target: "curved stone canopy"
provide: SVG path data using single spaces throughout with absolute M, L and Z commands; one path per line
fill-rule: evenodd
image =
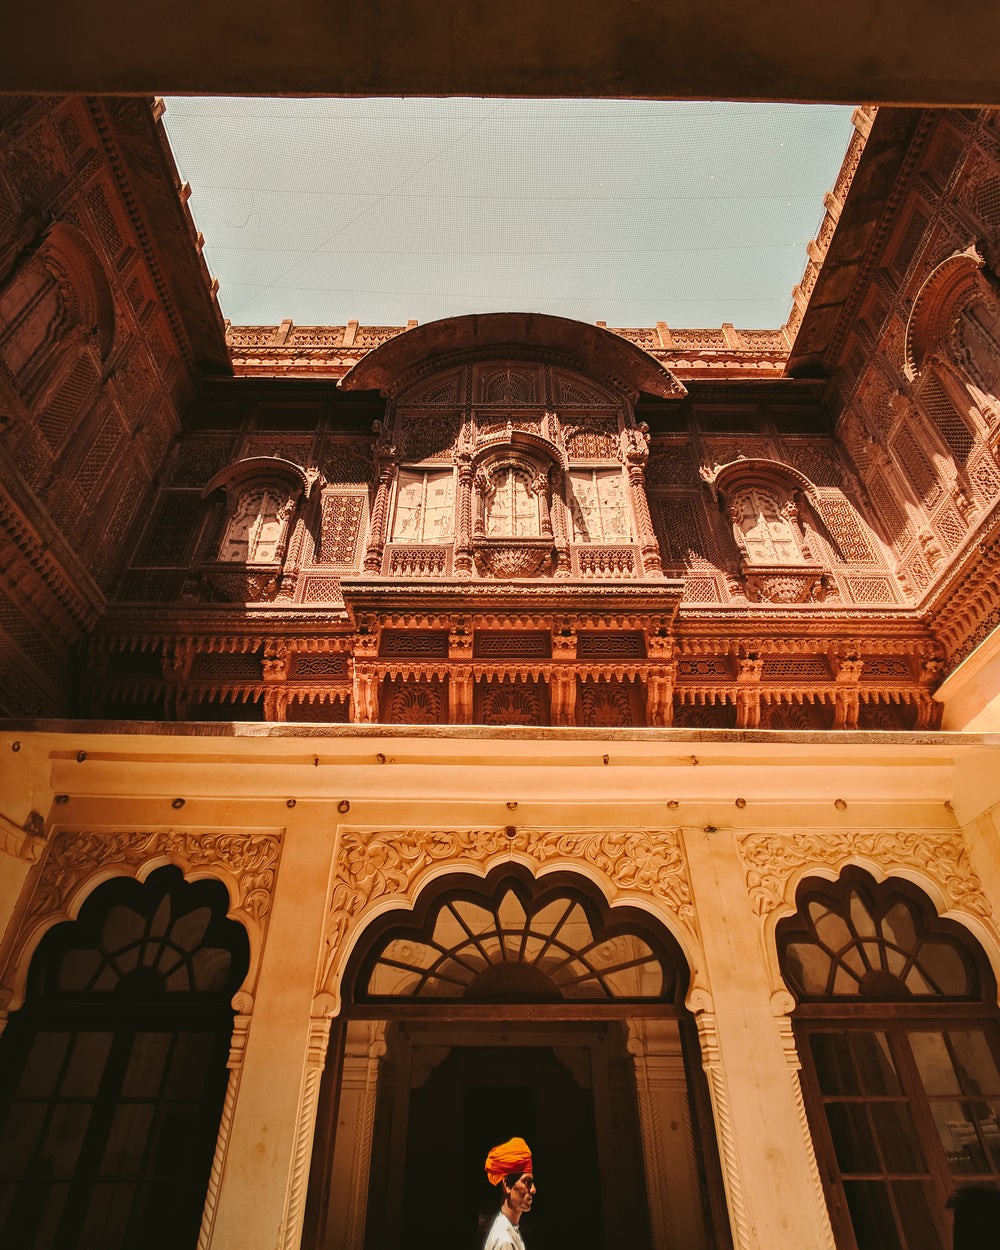
M 629 391 L 679 399 L 688 393 L 681 382 L 663 365 L 640 348 L 611 331 L 574 320 L 537 313 L 496 313 L 466 315 L 425 323 L 392 338 L 370 352 L 345 375 L 339 384 L 345 390 L 378 390 L 385 395 L 393 391 L 415 366 L 441 358 L 442 368 L 458 355 L 505 348 L 513 358 L 536 351 L 550 352 L 586 376 L 609 379 Z

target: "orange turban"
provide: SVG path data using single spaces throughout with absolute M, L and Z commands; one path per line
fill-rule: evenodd
M 495 1147 L 489 1152 L 485 1164 L 485 1168 L 489 1182 L 493 1185 L 498 1185 L 504 1176 L 512 1174 L 517 1175 L 532 1171 L 532 1160 L 530 1150 L 525 1141 L 518 1136 L 504 1143 Z

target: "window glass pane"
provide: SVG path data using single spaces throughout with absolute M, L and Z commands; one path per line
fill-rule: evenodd
M 109 1033 L 79 1033 L 76 1039 L 60 1092 L 66 1097 L 91 1097 L 95 1095 L 101 1082 L 113 1035 Z
M 33 1250 L 48 1250 L 56 1245 L 56 1235 L 70 1189 L 69 1184 L 53 1184 L 45 1187 L 43 1200 L 37 1197 L 37 1191 L 27 1190 L 28 1201 L 24 1202 L 26 1190 L 22 1189 L 12 1209 L 15 1219 L 18 1206 L 23 1223 L 19 1226 L 26 1230 L 25 1243 L 31 1245 Z M 34 1230 L 34 1241 L 30 1240 L 30 1230 Z
M 194 910 L 178 918 L 171 931 L 171 940 L 184 950 L 188 952 L 192 951 L 202 940 L 211 918 L 211 908 L 203 907 Z
M 839 966 L 836 973 L 831 993 L 838 995 L 858 995 L 860 988 L 860 983 L 858 976 L 843 966 Z
M 33 1097 L 47 1096 L 54 1090 L 71 1036 L 69 1032 L 55 1032 L 43 1031 L 35 1036 L 17 1088 L 18 1095 Z
M 166 1098 L 182 1098 L 197 1100 L 202 1096 L 208 1067 L 213 1051 L 214 1036 L 209 1033 L 179 1033 L 176 1038 L 165 1093 Z
M 954 948 L 941 942 L 928 942 L 922 944 L 918 961 L 925 975 L 937 986 L 940 993 L 951 995 L 961 995 L 967 993 L 968 987 L 966 972 L 961 958 Z
M 844 1189 L 859 1250 L 911 1250 L 901 1244 L 886 1184 L 878 1181 L 848 1181 L 844 1181 Z
M 103 963 L 103 956 L 99 951 L 92 949 L 68 950 L 59 966 L 58 987 L 61 991 L 84 991 Z
M 393 531 L 393 539 L 399 541 L 419 541 L 422 533 L 423 492 L 424 474 L 400 470 L 398 480 L 395 521 Z
M 910 1045 L 924 1088 L 928 1094 L 935 1095 L 957 1094 L 961 1092 L 957 1077 L 942 1033 L 934 1032 L 911 1032 L 909 1036 Z
M 387 995 L 408 995 L 415 992 L 419 979 L 418 974 L 403 971 L 398 968 L 379 963 L 375 966 L 370 977 L 367 990 L 369 994 L 378 996 Z
M 220 948 L 202 947 L 190 958 L 195 990 L 206 993 L 217 992 L 224 988 L 229 976 L 232 960 L 230 952 Z
M 897 1181 L 892 1183 L 891 1187 L 907 1250 L 945 1250 L 934 1214 L 937 1204 L 932 1184 L 927 1181 Z
M 120 1244 L 125 1231 L 135 1191 L 135 1185 L 98 1183 L 94 1188 L 77 1244 L 77 1250 L 106 1250 Z
M 55 1106 L 39 1158 L 47 1161 L 54 1177 L 71 1177 L 91 1118 L 92 1103 L 62 1103 Z
M 130 908 L 123 905 L 116 905 L 109 910 L 103 929 L 103 946 L 106 951 L 113 953 L 137 941 L 144 935 L 146 923 L 145 918 Z
M 860 1103 L 833 1103 L 827 1105 L 826 1112 L 839 1168 L 842 1173 L 877 1173 L 882 1171 L 865 1106 Z
M 905 950 L 912 950 L 916 943 L 916 933 L 910 909 L 903 903 L 899 902 L 892 906 L 882 920 L 882 932 L 887 939 Z
M 43 1104 L 14 1102 L 10 1108 L 0 1134 L 0 1177 L 15 1177 L 23 1175 L 32 1156 L 46 1116 L 47 1106 Z
M 835 953 L 852 942 L 852 935 L 844 919 L 833 911 L 828 911 L 818 905 L 814 905 L 820 914 L 814 916 L 814 925 L 816 933 L 819 939 Z
M 994 1170 L 1000 1171 L 1000 1101 L 992 1100 L 988 1103 L 978 1101 L 972 1104 L 972 1109 L 978 1122 L 980 1134 L 988 1154 Z
M 453 502 L 454 480 L 452 472 L 427 474 L 426 504 L 424 514 L 423 540 L 440 542 L 451 538 L 453 531 L 453 520 L 454 506 Z
M 142 1032 L 137 1034 L 134 1039 L 122 1088 L 124 1097 L 148 1097 L 158 1095 L 172 1035 L 167 1033 Z
M 821 1092 L 828 1095 L 845 1094 L 859 1094 L 861 1090 L 845 1033 L 813 1033 L 808 1037 Z
M 984 1033 L 979 1030 L 964 1031 L 949 1031 L 948 1037 L 955 1055 L 964 1091 L 969 1094 L 1000 1095 L 1000 1074 Z
M 954 1174 L 978 1174 L 990 1171 L 976 1132 L 967 1104 L 956 1101 L 933 1101 L 931 1109 L 948 1166 Z
M 100 1170 L 101 1176 L 125 1178 L 141 1175 L 153 1113 L 153 1103 L 123 1103 L 116 1108 L 110 1128 Z
M 908 1105 L 903 1102 L 870 1103 L 871 1116 L 886 1172 L 904 1174 L 926 1171 L 923 1155 Z
M 889 1050 L 888 1039 L 884 1033 L 855 1032 L 850 1034 L 852 1050 L 864 1093 L 877 1095 L 901 1093 L 901 1088 Z
M 856 930 L 860 937 L 876 937 L 876 931 L 874 923 L 863 901 L 857 891 L 852 891 L 850 897 L 850 916 Z
M 826 993 L 831 964 L 830 958 L 822 948 L 812 943 L 794 942 L 787 945 L 786 954 L 790 966 L 789 970 L 798 981 L 804 994 L 817 995 Z

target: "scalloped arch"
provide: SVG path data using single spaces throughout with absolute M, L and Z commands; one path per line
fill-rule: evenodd
M 935 347 L 944 337 L 960 306 L 975 292 L 985 261 L 975 246 L 971 245 L 964 250 L 953 253 L 933 269 L 921 286 L 914 301 L 907 323 L 904 342 L 904 375 L 911 382 L 917 378 Z
M 39 257 L 52 270 L 59 285 L 68 314 L 75 322 L 94 333 L 102 359 L 107 360 L 113 346 L 116 328 L 114 300 L 106 272 L 93 246 L 81 231 L 65 222 L 56 222 L 49 229 L 39 249 Z

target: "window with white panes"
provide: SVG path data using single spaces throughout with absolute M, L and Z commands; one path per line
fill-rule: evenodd
M 450 541 L 454 533 L 454 475 L 452 470 L 400 469 L 398 476 L 395 509 L 392 531 L 392 542 L 434 543 Z

